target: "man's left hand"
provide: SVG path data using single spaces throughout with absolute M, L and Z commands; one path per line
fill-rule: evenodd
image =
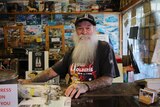
M 88 88 L 86 84 L 80 83 L 75 83 L 77 84 L 73 84 L 68 87 L 65 92 L 65 94 L 68 98 L 69 97 L 73 98 L 75 95 L 75 98 L 77 98 L 81 95 L 79 94 L 86 93 L 88 90 Z

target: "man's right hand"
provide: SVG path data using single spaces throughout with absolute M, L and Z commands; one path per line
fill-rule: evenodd
M 28 84 L 32 83 L 31 79 L 18 79 L 18 83 L 21 84 Z

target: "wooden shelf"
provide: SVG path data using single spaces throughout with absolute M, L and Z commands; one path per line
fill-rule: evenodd
M 120 9 L 121 11 L 125 11 L 132 7 L 133 6 L 142 2 L 144 0 L 132 0 L 130 3 Z
M 84 11 L 82 12 L 58 12 L 60 13 L 54 12 L 0 12 L 0 14 L 7 14 L 11 15 L 14 14 L 12 15 L 21 14 L 79 14 L 88 13 L 95 14 L 106 13 L 110 14 L 108 13 L 113 13 L 111 14 L 115 13 L 116 14 L 121 12 L 92 12 L 88 11 Z

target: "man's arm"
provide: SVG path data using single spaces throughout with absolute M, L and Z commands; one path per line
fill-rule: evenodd
M 88 86 L 88 89 L 89 87 L 88 91 L 97 90 L 95 89 L 102 88 L 108 86 L 110 86 L 112 83 L 113 78 L 108 76 L 104 76 L 100 77 L 92 81 L 84 83 Z
M 43 71 L 30 81 L 34 82 L 45 82 L 49 80 L 58 75 L 52 68 L 49 68 Z
M 28 84 L 34 82 L 45 82 L 49 80 L 58 75 L 52 68 L 49 68 L 43 71 L 34 78 L 32 79 L 22 80 L 24 79 L 19 79 L 18 82 L 22 84 Z
M 71 97 L 72 99 L 75 94 L 75 98 L 77 98 L 81 95 L 79 94 L 86 93 L 88 91 L 96 90 L 96 89 L 105 87 L 111 85 L 112 83 L 113 78 L 111 77 L 105 76 L 101 76 L 103 77 L 99 77 L 99 78 L 89 82 L 81 83 L 76 83 L 71 85 L 66 89 L 65 94 L 65 95 Z

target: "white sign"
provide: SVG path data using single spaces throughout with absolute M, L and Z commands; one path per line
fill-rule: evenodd
M 109 43 L 109 39 L 107 35 L 103 34 L 97 34 L 98 38 L 98 40 L 105 41 Z
M 60 38 L 51 38 L 51 42 L 60 42 Z
M 70 97 L 66 97 L 62 96 L 58 99 L 60 100 L 51 100 L 51 101 L 48 105 L 44 104 L 46 103 L 46 98 L 44 97 L 33 97 L 27 100 L 22 100 L 19 105 L 18 107 L 71 107 L 71 98 Z
M 18 95 L 17 88 L 17 84 L 6 84 L 4 85 L 0 85 L 0 107 L 18 107 Z

